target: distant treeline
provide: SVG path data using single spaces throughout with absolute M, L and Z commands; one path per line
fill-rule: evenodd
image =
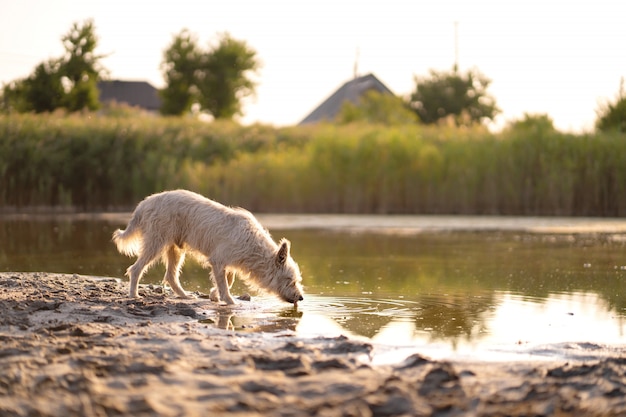
M 39 207 L 60 207 L 84 210 L 112 210 L 130 209 L 148 194 L 166 189 L 187 188 L 230 205 L 238 205 L 260 212 L 555 215 L 626 216 L 626 133 L 565 134 L 539 124 L 509 129 L 495 135 L 485 129 L 411 125 L 394 127 L 366 125 L 288 127 L 245 126 L 224 122 L 205 123 L 194 119 L 167 118 L 146 116 L 49 115 L 0 115 L 0 210 L 23 210 Z

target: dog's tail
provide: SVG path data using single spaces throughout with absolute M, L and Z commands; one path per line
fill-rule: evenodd
M 116 245 L 119 252 L 128 256 L 135 256 L 140 255 L 143 244 L 143 238 L 139 224 L 139 220 L 137 216 L 133 216 L 126 228 L 126 230 L 117 230 L 113 233 L 112 240 Z

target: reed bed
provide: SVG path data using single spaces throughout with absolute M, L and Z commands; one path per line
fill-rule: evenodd
M 351 213 L 382 213 L 620 216 L 626 213 L 626 136 L 620 133 L 566 134 L 540 126 L 511 129 L 495 134 L 483 128 L 463 128 L 419 126 L 328 125 L 281 128 L 260 125 L 242 126 L 232 123 L 206 123 L 191 119 L 142 116 L 62 115 L 0 115 L 0 208 L 20 210 L 35 207 L 69 207 L 85 210 L 129 209 L 148 194 L 165 189 L 188 188 L 228 204 L 239 205 L 262 212 Z

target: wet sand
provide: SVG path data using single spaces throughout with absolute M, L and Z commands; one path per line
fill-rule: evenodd
M 602 359 L 529 362 L 521 361 L 509 362 L 435 361 L 417 354 L 388 365 L 374 365 L 376 347 L 366 342 L 343 337 L 306 339 L 287 334 L 259 334 L 223 330 L 199 321 L 207 310 L 225 309 L 205 299 L 181 300 L 168 295 L 158 286 L 141 286 L 142 299 L 127 298 L 128 284 L 117 279 L 46 273 L 0 273 L 0 415 L 33 416 L 211 416 L 215 415 L 268 416 L 416 416 L 424 415 L 523 416 L 615 416 L 626 415 L 626 350 L 616 349 Z

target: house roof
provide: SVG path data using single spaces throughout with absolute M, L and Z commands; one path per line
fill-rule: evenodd
M 100 94 L 100 102 L 109 102 L 114 101 L 120 103 L 125 103 L 131 106 L 139 107 L 151 111 L 158 111 L 161 106 L 161 100 L 158 94 L 158 90 L 148 82 L 142 81 L 132 81 L 113 80 L 109 81 L 102 81 L 98 82 L 98 87 Z
M 300 125 L 316 123 L 326 120 L 333 120 L 339 113 L 345 101 L 348 101 L 357 104 L 360 97 L 364 95 L 367 91 L 374 90 L 384 94 L 394 95 L 392 91 L 386 86 L 376 77 L 372 73 L 355 78 L 345 83 L 315 109 L 299 123 Z

